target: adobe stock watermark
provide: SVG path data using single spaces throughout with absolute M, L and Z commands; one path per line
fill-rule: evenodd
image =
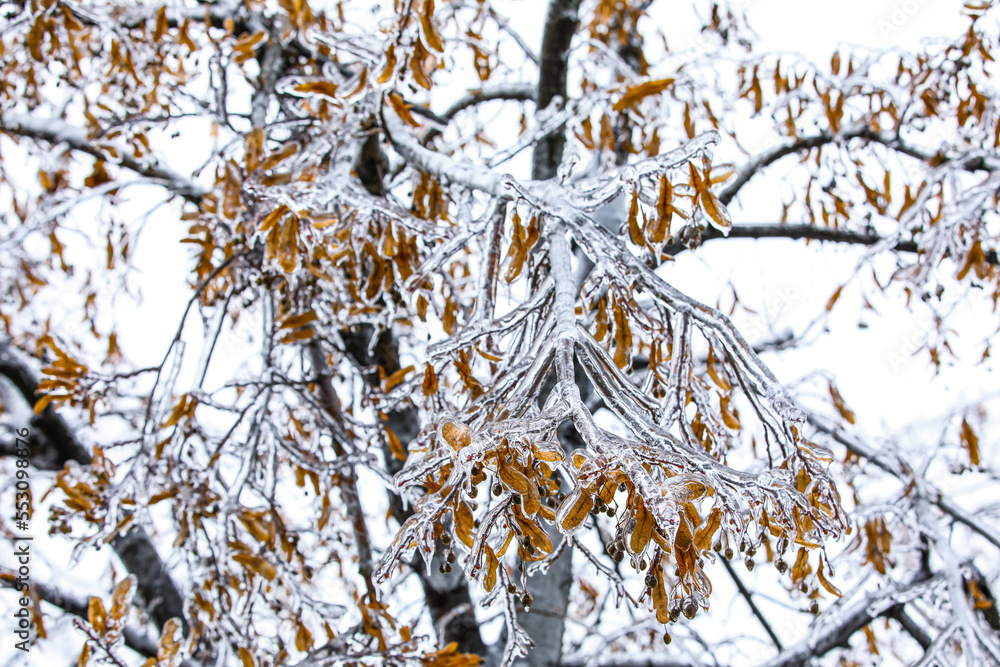
M 894 3 L 888 15 L 877 22 L 877 26 L 883 38 L 887 38 L 901 29 L 924 5 L 928 4 L 928 0 L 903 0 L 900 2 Z
M 741 333 L 750 344 L 756 346 L 776 343 L 781 337 L 774 329 L 774 323 L 786 309 L 794 304 L 797 298 L 793 289 L 788 286 L 771 294 L 765 298 L 758 313 L 740 329 Z
M 927 341 L 930 335 L 935 329 L 931 324 L 926 323 L 911 333 L 902 337 L 897 348 L 889 353 L 887 358 L 890 366 L 893 371 L 897 371 L 904 365 L 913 362 L 914 355 L 919 351 L 926 346 Z
M 14 524 L 17 532 L 12 539 L 14 551 L 12 561 L 15 566 L 14 590 L 21 593 L 13 615 L 17 622 L 15 632 L 16 637 L 15 648 L 27 652 L 30 648 L 30 641 L 34 617 L 30 595 L 31 552 L 30 548 L 33 536 L 26 534 L 30 527 L 31 507 L 30 474 L 30 451 L 28 442 L 29 430 L 21 427 L 16 432 L 14 497 Z

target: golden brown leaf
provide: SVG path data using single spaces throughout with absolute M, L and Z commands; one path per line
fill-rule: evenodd
M 497 573 L 499 565 L 499 561 L 492 548 L 486 543 L 484 550 L 486 557 L 485 573 L 482 582 L 484 589 L 487 593 L 491 592 L 495 586 L 497 579 Z
M 425 0 L 423 4 L 423 8 L 420 14 L 420 19 L 423 33 L 428 45 L 434 50 L 440 53 L 444 50 L 443 44 L 439 33 L 433 19 L 434 9 L 434 0 Z
M 722 514 L 720 507 L 714 507 L 707 518 L 698 529 L 695 534 L 693 542 L 695 547 L 700 551 L 708 549 L 715 534 L 721 526 Z
M 445 440 L 456 452 L 471 444 L 472 431 L 467 426 L 446 420 L 441 429 L 441 433 Z
M 386 64 L 382 72 L 378 78 L 377 83 L 382 84 L 386 83 L 392 76 L 396 66 L 397 62 L 395 51 L 395 45 L 390 45 L 386 53 Z
M 855 424 L 855 414 L 847 407 L 845 402 L 838 389 L 834 383 L 831 380 L 828 384 L 830 394 L 835 407 L 845 421 L 851 424 Z
M 642 500 L 636 495 L 634 498 L 634 508 L 633 513 L 636 523 L 630 538 L 630 546 L 633 553 L 642 553 L 652 538 L 652 533 L 655 526 L 655 521 L 653 515 L 646 509 Z
M 407 375 L 415 370 L 414 366 L 411 365 L 398 370 L 388 377 L 385 382 L 385 387 L 386 391 L 390 391 L 404 381 L 406 375 Z
M 333 81 L 319 81 L 312 81 L 296 85 L 293 89 L 297 92 L 309 94 L 318 94 L 335 100 L 338 87 Z
M 398 93 L 392 93 L 388 96 L 391 105 L 396 114 L 408 125 L 412 127 L 419 127 L 419 124 L 409 111 L 409 106 Z
M 89 624 L 101 635 L 105 634 L 106 628 L 107 614 L 100 598 L 94 596 L 89 597 L 87 617 Z
M 620 112 L 626 109 L 633 108 L 638 105 L 641 101 L 647 97 L 660 94 L 674 82 L 674 78 L 666 78 L 658 80 L 648 81 L 636 86 L 630 86 L 618 101 L 614 103 L 613 108 L 614 112 Z
M 464 502 L 459 502 L 456 510 L 454 514 L 456 534 L 459 538 L 467 547 L 472 548 L 475 538 L 474 529 L 474 517 L 470 506 Z
M 571 532 L 580 526 L 589 514 L 593 506 L 593 497 L 581 487 L 577 487 L 570 493 L 557 510 L 556 519 L 564 532 Z
M 309 651 L 314 644 L 312 634 L 305 625 L 301 621 L 297 624 L 297 628 L 295 642 L 296 649 L 301 652 Z
M 978 438 L 967 419 L 963 418 L 961 429 L 961 438 L 962 444 L 968 452 L 972 466 L 980 466 L 980 453 L 978 443 Z
M 430 396 L 436 394 L 438 390 L 438 380 L 433 367 L 429 362 L 426 364 L 424 378 L 422 384 L 422 388 L 424 396 Z
M 831 311 L 837 301 L 840 297 L 842 290 L 844 286 L 842 285 L 836 289 L 829 299 L 825 307 L 826 311 Z

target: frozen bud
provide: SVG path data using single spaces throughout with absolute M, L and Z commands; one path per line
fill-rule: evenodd
M 618 563 L 622 562 L 622 561 L 624 557 L 624 552 L 622 551 L 618 551 L 616 550 L 612 557 L 615 562 Z
M 690 620 L 696 616 L 698 608 L 698 604 L 694 598 L 690 597 L 685 600 L 683 604 L 682 610 L 685 617 Z
M 809 612 L 815 616 L 819 615 L 820 611 L 819 605 L 817 600 L 812 600 L 811 602 Z
M 455 553 L 451 551 L 447 553 L 446 558 L 446 562 L 449 563 L 454 563 L 456 559 L 456 555 Z
M 724 553 L 724 557 L 728 560 L 732 560 L 734 553 L 732 549 L 732 548 L 727 547 Z
M 713 544 L 712 547 L 715 552 L 718 553 L 722 551 L 722 544 L 720 540 L 716 540 Z
M 524 608 L 527 609 L 530 607 L 533 601 L 531 594 L 525 591 L 521 598 L 521 603 Z
M 787 571 L 788 567 L 787 563 L 782 559 L 779 558 L 775 563 L 775 566 L 779 572 L 783 574 Z
M 447 545 L 451 544 L 451 538 L 450 534 L 446 533 L 441 536 L 440 541 L 441 539 L 442 544 Z
M 517 590 L 516 586 L 513 584 L 508 584 L 507 589 L 509 594 L 516 594 Z
M 645 580 L 644 580 L 647 587 L 652 588 L 657 585 L 657 579 L 655 575 L 651 572 L 645 576 Z
M 754 568 L 755 562 L 752 557 L 747 556 L 744 562 L 746 567 L 747 567 L 748 571 L 752 571 Z
M 500 484 L 498 483 L 494 483 L 492 487 L 492 492 L 494 496 L 500 496 L 502 492 L 502 488 Z

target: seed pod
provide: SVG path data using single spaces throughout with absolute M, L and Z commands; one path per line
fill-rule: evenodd
M 693 597 L 689 597 L 683 602 L 682 610 L 685 617 L 690 620 L 696 616 L 698 608 L 697 601 Z
M 447 563 L 454 563 L 456 559 L 456 555 L 455 553 L 451 551 L 447 553 L 445 558 Z
M 531 594 L 525 591 L 521 598 L 521 603 L 524 608 L 527 609 L 530 607 L 533 601 Z
M 494 483 L 492 487 L 492 492 L 494 496 L 500 496 L 502 492 L 502 486 L 498 483 Z
M 508 584 L 507 589 L 509 594 L 515 594 L 517 591 L 516 585 L 512 584 Z
M 782 559 L 779 558 L 775 563 L 775 566 L 779 572 L 779 573 L 783 574 L 787 571 L 788 567 L 787 563 Z
M 728 560 L 732 560 L 734 553 L 732 549 L 732 548 L 727 547 L 724 553 L 724 557 Z
M 473 498 L 477 497 L 478 493 L 478 488 L 475 486 L 470 486 L 467 491 L 467 495 L 471 498 Z
M 672 640 L 671 636 L 669 632 L 665 632 L 663 638 L 663 642 L 666 646 L 670 644 Z
M 754 567 L 755 563 L 755 562 L 752 557 L 747 556 L 744 562 L 746 567 L 747 567 L 748 571 L 752 571 Z
M 819 605 L 817 600 L 812 600 L 810 607 L 810 613 L 815 616 L 819 616 L 820 610 Z

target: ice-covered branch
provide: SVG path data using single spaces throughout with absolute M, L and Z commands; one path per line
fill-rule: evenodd
M 743 187 L 755 176 L 784 157 L 832 143 L 854 139 L 862 139 L 883 145 L 898 152 L 929 164 L 937 157 L 936 153 L 913 145 L 901 139 L 897 133 L 886 130 L 875 131 L 864 121 L 845 128 L 839 132 L 826 131 L 785 141 L 756 155 L 738 169 L 734 179 L 719 193 L 719 200 L 724 204 L 729 204 Z M 1000 168 L 1000 157 L 985 155 L 963 155 L 947 156 L 942 159 L 956 161 L 963 169 L 995 171 Z
M 116 160 L 89 140 L 86 131 L 57 118 L 38 118 L 24 114 L 5 112 L 0 118 L 0 132 L 4 132 L 17 136 L 23 136 L 57 145 L 64 144 L 73 150 L 85 153 L 101 160 L 106 160 L 141 176 L 159 183 L 173 193 L 197 204 L 209 190 L 187 177 L 164 167 L 153 164 L 144 164 L 124 154 Z

